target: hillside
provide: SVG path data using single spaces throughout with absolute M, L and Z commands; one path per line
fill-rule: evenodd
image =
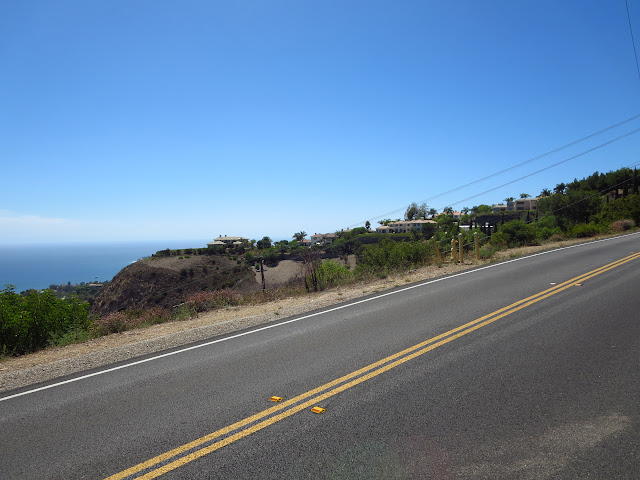
M 92 303 L 91 313 L 102 316 L 117 310 L 130 309 L 145 309 L 155 307 L 170 308 L 184 301 L 187 296 L 198 291 L 231 288 L 238 292 L 244 293 L 259 289 L 260 285 L 251 266 L 242 261 L 234 260 L 222 255 L 198 255 L 179 257 L 153 257 L 131 264 L 119 272 L 107 286 L 103 288 Z

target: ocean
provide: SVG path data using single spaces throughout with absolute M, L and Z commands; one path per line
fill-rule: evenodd
M 44 245 L 0 245 L 0 291 L 8 284 L 14 285 L 17 293 L 33 288 L 38 289 L 48 288 L 50 285 L 98 282 L 110 280 L 123 268 L 141 258 L 149 256 L 161 249 L 194 248 L 206 247 L 206 241 L 186 241 L 94 244 Z

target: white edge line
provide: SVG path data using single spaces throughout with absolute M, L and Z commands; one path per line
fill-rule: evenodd
M 296 322 L 378 299 L 442 281 L 519 261 L 567 249 L 587 246 L 597 243 L 614 240 L 628 236 L 640 234 L 639 231 L 625 235 L 562 247 L 504 261 L 465 271 L 399 289 L 325 310 L 300 317 L 237 334 L 155 356 L 73 378 L 64 381 L 58 382 L 12 395 L 0 398 L 0 402 L 67 384 L 138 365 L 152 361 L 230 340 Z

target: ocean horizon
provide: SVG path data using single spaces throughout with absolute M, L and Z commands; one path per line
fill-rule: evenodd
M 0 291 L 7 285 L 13 285 L 17 293 L 31 289 L 46 289 L 51 285 L 102 282 L 111 280 L 120 270 L 142 258 L 150 256 L 159 250 L 166 249 L 200 248 L 205 247 L 207 241 L 198 240 L 192 241 L 117 242 L 105 243 L 0 245 Z

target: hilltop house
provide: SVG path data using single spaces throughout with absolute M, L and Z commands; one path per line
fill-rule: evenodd
M 381 233 L 407 233 L 416 230 L 422 233 L 424 225 L 431 224 L 437 224 L 437 222 L 433 220 L 411 220 L 407 221 L 401 221 L 391 222 L 386 225 L 382 225 L 376 228 L 376 232 Z
M 311 236 L 311 245 L 330 245 L 335 241 L 336 237 L 335 233 L 319 234 L 317 233 Z
M 532 210 L 536 210 L 538 197 L 533 197 L 535 198 L 517 199 L 515 202 L 515 210 L 518 211 Z
M 211 242 L 207 243 L 207 247 L 217 249 L 223 250 L 229 247 L 242 246 L 247 246 L 249 243 L 249 239 L 242 237 L 226 236 L 221 236 L 215 239 Z
M 537 210 L 537 201 L 539 197 L 535 197 L 533 198 L 518 199 L 516 200 L 507 202 L 506 205 L 502 203 L 493 206 L 491 210 L 495 213 L 499 213 L 503 211 L 516 211 Z
M 504 203 L 500 203 L 492 206 L 492 211 L 495 213 L 499 213 L 503 211 L 507 211 L 509 210 L 508 205 L 502 204 Z

